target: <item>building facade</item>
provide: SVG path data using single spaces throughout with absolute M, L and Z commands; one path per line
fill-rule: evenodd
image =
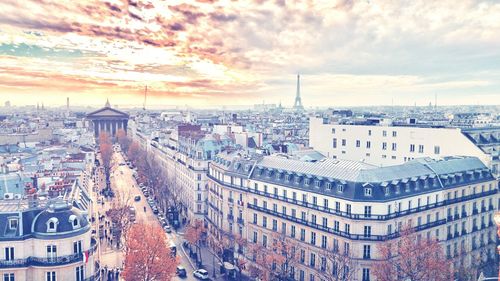
M 127 131 L 129 115 L 125 113 L 112 108 L 107 100 L 105 107 L 96 111 L 89 113 L 85 118 L 91 123 L 89 124 L 91 131 L 94 131 L 94 136 L 97 138 L 102 131 L 107 132 L 111 137 L 115 136 L 116 132 L 121 129 Z
M 384 167 L 378 167 L 355 161 L 326 158 L 313 162 L 302 161 L 285 156 L 248 156 L 241 153 L 219 154 L 209 166 L 208 218 L 210 235 L 217 235 L 221 231 L 244 237 L 249 243 L 268 245 L 276 232 L 285 235 L 297 242 L 300 247 L 300 261 L 291 269 L 293 280 L 321 280 L 326 261 L 322 259 L 322 251 L 329 250 L 348 255 L 354 263 L 355 280 L 374 280 L 373 268 L 381 257 L 376 247 L 384 241 L 398 238 L 400 229 L 407 225 L 412 226 L 420 239 L 438 239 L 444 248 L 447 255 L 457 261 L 459 254 L 464 252 L 469 253 L 464 262 L 470 263 L 479 259 L 494 258 L 496 228 L 491 218 L 498 207 L 498 183 L 489 170 L 479 159 L 472 157 L 458 157 L 433 160 L 429 158 L 415 159 L 399 165 Z
M 463 132 L 458 128 L 439 128 L 408 126 L 371 125 L 347 125 L 324 122 L 323 118 L 310 118 L 310 146 L 319 151 L 329 158 L 360 161 L 379 166 L 397 165 L 417 158 L 426 157 L 437 158 L 460 155 L 477 157 L 488 167 L 490 168 L 495 176 L 499 176 L 499 166 L 498 149 L 492 154 L 481 148 L 474 142 L 469 133 Z M 500 129 L 495 129 L 496 133 L 489 133 L 489 135 L 499 136 Z M 498 139 L 496 139 L 495 150 L 499 147 Z
M 37 205 L 37 201 L 22 202 L 6 201 L 0 202 L 0 226 L 3 231 L 0 235 L 0 246 L 2 253 L 0 257 L 0 279 L 8 281 L 26 280 L 41 281 L 58 281 L 63 280 L 72 281 L 99 280 L 99 270 L 94 262 L 94 257 L 96 252 L 97 242 L 91 236 L 91 226 L 86 214 L 61 199 L 52 199 L 43 207 Z

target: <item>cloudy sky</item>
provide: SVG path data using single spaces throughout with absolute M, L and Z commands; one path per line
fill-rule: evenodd
M 437 93 L 439 104 L 500 104 L 500 1 L 443 0 L 439 1 L 350 0 L 300 1 L 277 0 L 229 1 L 205 0 L 191 1 L 115 0 L 97 1 L 1 0 L 0 8 L 0 103 L 9 100 L 15 105 L 43 102 L 47 105 L 63 105 L 69 96 L 73 105 L 102 105 L 108 97 L 112 104 L 123 106 L 142 105 L 144 88 L 148 84 L 148 105 L 190 105 L 196 107 L 282 102 L 283 106 L 291 106 L 294 100 L 296 73 L 301 74 L 303 104 L 307 107 L 315 106 L 401 104 L 406 105 L 427 105 Z

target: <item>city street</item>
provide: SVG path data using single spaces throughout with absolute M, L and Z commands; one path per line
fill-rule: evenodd
M 160 225 L 159 221 L 148 204 L 146 199 L 139 188 L 133 174 L 134 171 L 126 165 L 119 165 L 125 162 L 121 153 L 114 153 L 112 158 L 111 185 L 112 189 L 115 193 L 115 196 L 121 196 L 131 204 L 136 210 L 136 221 L 139 222 L 151 223 Z M 182 246 L 183 239 L 174 231 L 166 234 L 169 240 L 173 241 L 177 247 L 177 256 L 180 264 L 186 268 L 188 274 L 187 278 L 182 279 L 177 277 L 173 280 L 198 280 L 191 275 L 194 270 L 194 264 L 188 258 Z M 102 267 L 106 266 L 110 268 L 120 267 L 124 259 L 123 253 L 119 250 L 109 247 L 101 252 L 101 263 Z M 97 209 L 102 215 L 111 206 L 111 202 L 105 201 L 104 205 L 99 205 Z M 104 176 L 102 175 L 99 182 L 100 186 L 104 186 Z M 140 196 L 141 200 L 137 202 L 134 200 L 135 196 Z

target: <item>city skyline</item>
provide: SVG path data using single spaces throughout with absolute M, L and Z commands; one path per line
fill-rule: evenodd
M 304 107 L 368 105 L 426 105 L 438 95 L 438 105 L 497 104 L 500 96 L 500 68 L 496 62 L 500 60 L 500 27 L 496 19 L 500 17 L 500 4 L 489 1 L 442 1 L 435 3 L 415 1 L 404 3 L 365 1 L 304 2 L 274 1 L 239 2 L 221 1 L 169 1 L 168 5 L 159 1 L 111 1 L 92 5 L 82 1 L 73 1 L 71 6 L 51 2 L 21 4 L 14 1 L 0 3 L 4 15 L 0 21 L 0 102 L 10 101 L 14 105 L 32 105 L 39 101 L 47 105 L 65 105 L 67 96 L 74 105 L 102 106 L 108 97 L 112 105 L 143 107 L 144 87 L 148 86 L 147 103 L 153 106 L 167 105 L 180 106 L 189 105 L 196 108 L 271 103 L 291 107 L 294 102 L 297 72 L 301 75 L 301 96 Z

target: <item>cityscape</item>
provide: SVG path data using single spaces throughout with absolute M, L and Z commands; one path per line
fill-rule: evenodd
M 472 281 L 500 280 L 500 81 L 500 4 L 493 1 L 392 2 L 388 1 L 156 1 L 150 0 L 61 2 L 57 1 L 0 2 L 0 171 L 0 277 L 2 281 L 154 281 L 182 280 L 321 281 Z

